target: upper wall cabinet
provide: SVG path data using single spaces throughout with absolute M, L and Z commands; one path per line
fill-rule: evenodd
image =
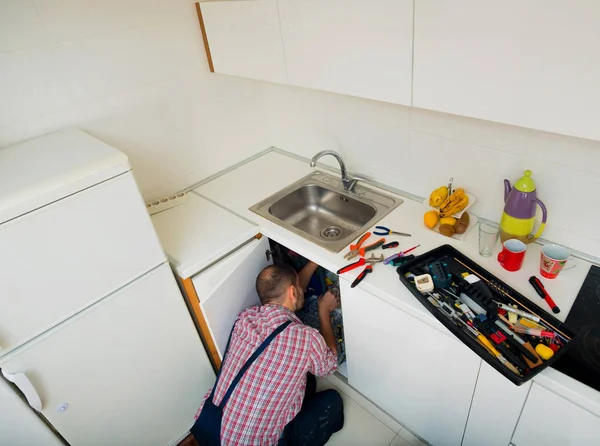
M 507 0 L 494 2 L 477 0 L 415 0 L 415 13 L 413 106 L 592 139 L 600 140 L 600 3 L 596 0 Z
M 227 1 L 198 3 L 197 8 L 211 70 L 213 72 L 281 83 L 287 82 L 277 4 L 277 0 L 261 0 L 257 1 Z
M 278 0 L 284 49 L 289 83 L 293 85 L 406 105 L 410 105 L 411 96 L 413 0 L 327 0 Z

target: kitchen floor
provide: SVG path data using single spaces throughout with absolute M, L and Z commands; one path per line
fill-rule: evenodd
M 327 444 L 329 446 L 362 446 L 366 445 L 375 446 L 424 446 L 428 444 L 416 436 L 363 397 L 336 375 L 332 375 L 322 378 L 318 378 L 317 385 L 317 391 L 333 388 L 338 390 L 342 396 L 344 403 L 345 424 L 341 431 L 333 435 Z
M 329 446 L 362 446 L 366 445 L 375 446 L 424 446 L 428 444 L 420 439 L 375 406 L 335 375 L 317 379 L 317 391 L 334 388 L 338 390 L 342 396 L 344 403 L 345 426 L 341 431 L 333 435 L 327 444 Z M 193 438 L 189 437 L 178 446 L 197 446 Z

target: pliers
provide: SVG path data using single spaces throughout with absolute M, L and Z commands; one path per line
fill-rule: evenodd
M 349 245 L 351 250 L 343 257 L 348 260 L 360 255 L 362 258 L 366 252 L 373 250 L 381 246 L 385 243 L 385 239 L 382 238 L 370 245 L 363 247 L 362 246 L 366 240 L 370 237 L 371 233 L 367 232 L 360 238 L 356 244 Z
M 383 235 L 395 234 L 401 236 L 407 237 L 411 237 L 411 234 L 394 231 L 384 226 L 375 226 L 378 231 L 374 231 L 372 234 L 384 236 Z
M 370 264 L 370 265 L 381 262 L 385 259 L 382 253 L 379 257 L 375 257 L 373 254 L 368 258 L 361 257 L 358 261 L 348 265 L 338 270 L 336 274 L 342 274 L 352 270 L 366 264 Z
M 340 274 L 344 273 L 365 264 L 369 264 L 365 268 L 357 277 L 351 284 L 351 288 L 355 287 L 365 278 L 367 274 L 371 273 L 373 269 L 372 265 L 376 263 L 382 262 L 384 258 L 383 254 L 376 258 L 373 254 L 368 258 L 362 257 L 356 262 L 340 269 L 337 273 Z
M 351 287 L 352 288 L 356 287 L 366 276 L 368 274 L 372 272 L 373 270 L 372 264 L 377 263 L 382 261 L 384 256 L 381 253 L 380 257 L 375 258 L 373 254 L 370 256 L 371 257 L 366 259 L 366 262 L 369 263 L 362 272 L 358 275 L 356 279 L 352 282 Z

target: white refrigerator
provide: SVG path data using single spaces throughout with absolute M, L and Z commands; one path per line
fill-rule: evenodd
M 137 445 L 164 446 L 175 444 L 186 435 L 205 392 L 214 381 L 215 375 L 157 237 L 124 154 L 80 131 L 69 130 L 43 137 L 0 151 L 0 253 L 11 253 L 0 257 L 0 368 L 3 375 L 14 382 L 31 407 L 42 415 L 71 446 Z M 1 409 L 19 420 L 1 425 L 0 444 L 13 445 L 23 435 L 49 435 L 53 434 L 32 411 L 26 411 L 20 396 L 2 381 Z M 55 444 L 46 441 L 25 444 Z
M 34 445 L 55 446 L 64 446 L 64 443 L 57 438 L 48 427 L 25 402 L 19 396 L 9 385 L 5 380 L 0 379 L 0 444 L 15 446 L 30 446 Z

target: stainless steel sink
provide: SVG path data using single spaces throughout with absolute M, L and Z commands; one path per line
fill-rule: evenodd
M 339 252 L 371 226 L 401 204 L 404 200 L 383 194 L 358 184 L 352 192 L 345 191 L 341 179 L 316 171 L 251 207 L 250 210 L 315 243 L 333 252 Z

